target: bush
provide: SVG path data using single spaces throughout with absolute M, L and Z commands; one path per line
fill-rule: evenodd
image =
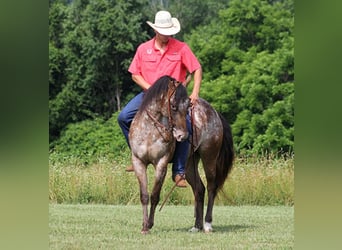
M 62 133 L 59 139 L 54 142 L 50 158 L 53 162 L 70 161 L 73 159 L 82 164 L 87 164 L 101 161 L 101 159 L 114 159 L 119 156 L 127 147 L 125 139 L 119 126 L 118 127 L 117 119 L 118 113 L 115 113 L 110 119 L 106 121 L 101 118 L 97 118 L 93 120 L 86 120 L 81 122 L 68 125 L 66 129 Z

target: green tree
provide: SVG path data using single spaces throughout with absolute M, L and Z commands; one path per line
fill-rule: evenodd
M 49 10 L 49 64 L 49 99 L 55 98 L 56 94 L 62 90 L 63 85 L 66 81 L 65 64 L 65 57 L 63 51 L 63 45 L 62 36 L 64 32 L 63 23 L 66 19 L 67 15 L 67 7 L 59 2 L 57 2 L 51 6 Z
M 278 153 L 288 152 L 293 150 L 294 133 L 294 94 L 293 71 L 293 49 L 289 48 L 287 46 L 293 47 L 293 43 L 285 43 L 283 47 L 272 53 L 265 51 L 257 53 L 251 50 L 245 54 L 251 58 L 246 63 L 236 66 L 236 74 L 232 77 L 228 77 L 229 84 L 237 87 L 235 89 L 240 96 L 235 105 L 238 114 L 232 126 L 236 145 L 239 150 L 248 150 L 255 153 L 267 151 Z
M 56 138 L 67 124 L 99 116 L 108 119 L 113 113 L 121 108 L 122 91 L 132 91 L 132 86 L 128 84 L 122 84 L 132 81 L 127 71 L 128 65 L 135 51 L 137 45 L 147 37 L 141 26 L 144 17 L 140 11 L 145 2 L 138 0 L 119 1 L 101 0 L 77 0 L 68 6 L 67 15 L 62 24 L 63 31 L 56 25 L 50 25 L 50 66 L 51 86 L 57 85 L 53 82 L 60 77 L 59 70 L 61 65 L 55 62 L 63 60 L 63 68 L 66 75 L 63 79 L 63 83 L 59 83 L 51 92 L 49 107 L 50 107 L 50 132 L 51 138 Z M 60 30 L 62 39 L 53 34 L 59 34 Z M 57 40 L 61 45 L 55 46 Z M 55 8 L 54 4 L 51 9 Z
M 176 37 L 186 40 L 200 61 L 204 72 L 201 95 L 229 120 L 232 125 L 234 139 L 238 152 L 256 153 L 267 152 L 287 152 L 293 149 L 294 112 L 293 107 L 294 99 L 293 0 L 245 0 L 217 1 L 211 0 L 204 2 L 188 1 L 124 0 L 79 0 L 69 1 L 50 1 L 49 32 L 49 57 L 50 61 L 49 76 L 50 93 L 49 95 L 51 147 L 65 152 L 70 151 L 76 154 L 101 155 L 111 149 L 119 150 L 125 143 L 117 126 L 114 131 L 101 128 L 115 125 L 116 113 L 139 89 L 131 80 L 127 69 L 138 45 L 149 38 L 147 34 L 152 36 L 153 32 L 147 24 L 145 20 L 153 20 L 155 12 L 161 9 L 167 9 L 182 23 L 182 31 Z M 113 141 L 112 132 L 118 137 L 109 148 L 96 140 L 102 140 L 107 144 Z M 78 143 L 83 143 L 81 152 L 77 151 Z
M 49 92 L 50 114 L 49 124 L 50 126 L 50 141 L 52 141 L 58 137 L 60 128 L 65 125 L 63 121 L 61 121 L 62 117 L 59 117 L 58 114 L 54 114 L 55 110 L 51 106 L 51 100 L 54 100 L 58 94 L 62 92 L 63 88 L 67 82 L 66 57 L 64 47 L 63 36 L 65 32 L 64 25 L 67 19 L 67 9 L 68 7 L 59 1 L 50 1 L 49 16 Z
M 185 1 L 179 0 L 175 0 L 171 1 L 167 0 L 149 0 L 149 5 L 148 16 L 150 16 L 149 20 L 153 21 L 155 13 L 160 10 L 166 10 L 170 12 L 174 17 L 178 18 L 181 24 L 181 32 L 176 35 L 177 39 L 184 40 L 184 35 L 189 34 L 197 27 L 202 25 L 206 25 L 211 22 L 212 19 L 217 17 L 218 11 L 227 7 L 229 1 L 223 0 L 205 0 L 207 1 L 189 0 Z M 149 34 L 153 35 L 153 31 Z
M 293 125 L 294 70 L 293 35 L 293 5 L 291 1 L 279 1 L 249 0 L 245 1 L 233 0 L 229 2 L 229 7 L 220 11 L 218 19 L 213 19 L 209 25 L 200 27 L 190 36 L 185 36 L 201 62 L 204 73 L 201 94 L 206 99 L 229 120 L 232 126 L 236 147 L 239 152 L 287 152 L 293 149 Z

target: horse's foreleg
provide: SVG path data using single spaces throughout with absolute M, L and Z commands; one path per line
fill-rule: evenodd
M 150 229 L 152 228 L 154 224 L 154 220 L 155 210 L 160 200 L 160 194 L 163 183 L 166 175 L 167 169 L 167 163 L 161 166 L 157 166 L 156 168 L 155 175 L 155 181 L 151 195 L 151 204 L 149 217 L 148 224 L 148 228 Z
M 141 164 L 136 164 L 134 167 L 136 176 L 137 176 L 140 188 L 140 200 L 142 205 L 143 215 L 143 220 L 141 233 L 143 234 L 147 234 L 149 230 L 148 225 L 148 205 L 149 199 L 148 188 L 148 184 L 146 170 L 146 166 L 145 166 Z
M 195 157 L 191 156 L 188 159 L 186 171 L 186 178 L 192 189 L 194 195 L 195 201 L 195 208 L 194 206 L 195 214 L 195 223 L 194 227 L 189 230 L 192 232 L 197 232 L 203 229 L 203 216 L 204 204 L 205 188 L 198 171 L 198 167 L 199 157 Z
M 203 228 L 203 217 L 204 211 L 203 213 L 204 207 L 205 189 L 205 187 L 202 181 L 198 175 L 198 179 L 196 181 L 196 190 L 194 191 L 195 197 L 195 217 L 196 215 L 195 222 L 195 228 L 202 230 Z

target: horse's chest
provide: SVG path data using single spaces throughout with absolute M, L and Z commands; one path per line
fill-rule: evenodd
M 165 140 L 155 133 L 151 133 L 145 132 L 147 133 L 137 133 L 137 135 L 132 137 L 131 146 L 131 148 L 132 152 L 140 158 L 147 158 L 152 159 L 161 158 L 167 156 L 172 152 L 174 151 L 175 145 L 174 147 L 174 142 L 166 142 Z
M 132 151 L 138 158 L 143 159 L 147 162 L 152 162 L 157 161 L 160 159 L 165 158 L 169 159 L 171 158 L 174 151 L 174 146 L 170 145 L 167 148 L 164 143 L 164 145 L 159 145 L 157 144 L 151 145 L 141 144 L 143 145 L 135 146 L 132 150 Z

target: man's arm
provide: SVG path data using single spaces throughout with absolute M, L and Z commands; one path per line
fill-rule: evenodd
M 144 91 L 148 89 L 151 85 L 147 82 L 145 80 L 141 75 L 136 75 L 132 74 L 132 80 L 144 90 Z
M 191 99 L 191 103 L 194 105 L 199 97 L 200 87 L 202 79 L 202 70 L 203 69 L 199 68 L 198 69 L 194 71 L 193 76 L 194 74 L 194 85 L 192 93 L 189 97 Z

